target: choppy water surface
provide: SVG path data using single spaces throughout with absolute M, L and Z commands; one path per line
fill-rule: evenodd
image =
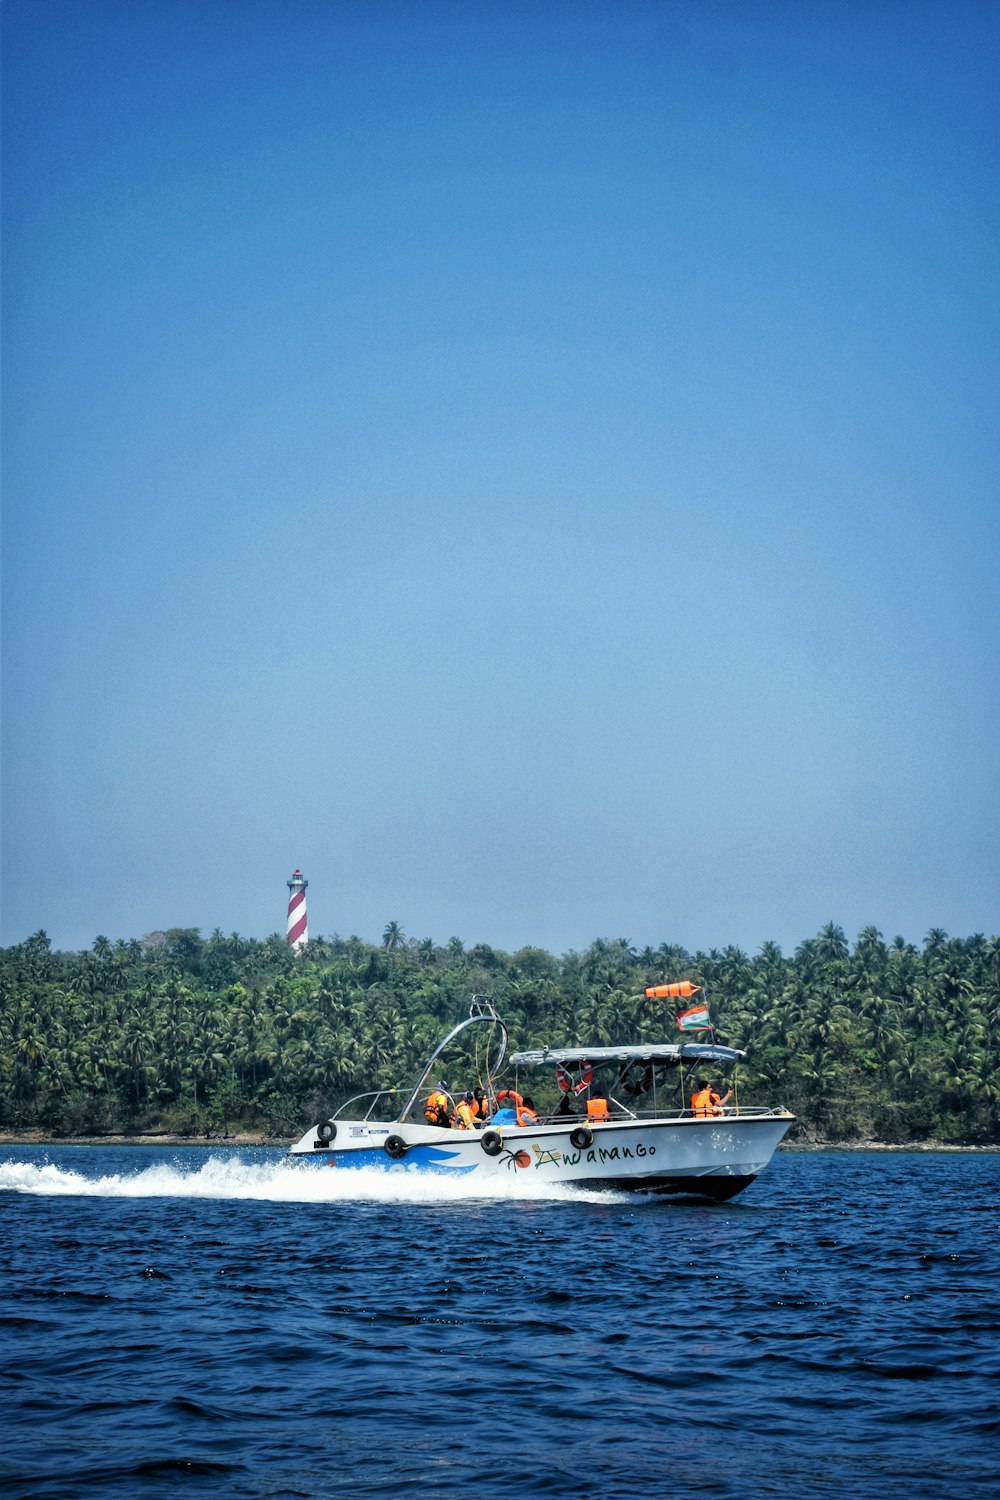
M 616 1497 L 711 1492 L 717 1496 L 881 1495 L 892 1485 L 905 1497 L 995 1496 L 1000 1465 L 1000 1316 L 998 1312 L 1000 1157 L 986 1154 L 779 1153 L 763 1177 L 729 1205 L 698 1205 L 556 1188 L 537 1198 L 511 1182 L 474 1197 L 468 1186 L 371 1173 L 332 1174 L 263 1150 L 0 1148 L 0 1268 L 3 1272 L 0 1493 L 28 1497 L 147 1497 L 185 1492 L 237 1497 L 389 1496 L 416 1489 L 437 1498 L 471 1485 L 484 1494 Z

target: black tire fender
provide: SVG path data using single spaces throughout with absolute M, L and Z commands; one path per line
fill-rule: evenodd
M 319 1140 L 325 1144 L 329 1144 L 335 1139 L 337 1131 L 336 1124 L 332 1121 L 328 1120 L 321 1123 L 317 1126 L 316 1134 Z
M 591 1146 L 593 1141 L 593 1133 L 588 1127 L 582 1126 L 574 1129 L 570 1135 L 570 1141 L 573 1147 L 578 1150 L 582 1150 Z
M 384 1143 L 384 1149 L 389 1156 L 395 1160 L 401 1159 L 406 1153 L 409 1148 L 406 1142 L 399 1136 L 394 1134 L 388 1136 Z
M 497 1130 L 486 1130 L 480 1138 L 482 1148 L 487 1155 L 493 1157 L 498 1156 L 503 1148 L 503 1138 Z

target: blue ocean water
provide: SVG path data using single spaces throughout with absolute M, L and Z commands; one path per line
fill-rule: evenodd
M 0 1494 L 27 1497 L 293 1497 L 457 1496 L 462 1489 L 520 1497 L 710 1494 L 720 1497 L 883 1496 L 891 1486 L 912 1497 L 996 1496 L 1000 1466 L 1000 1157 L 994 1154 L 779 1152 L 764 1176 L 730 1204 L 704 1205 L 556 1188 L 536 1197 L 512 1181 L 475 1197 L 467 1184 L 416 1180 L 403 1173 L 325 1173 L 270 1150 L 0 1146 L 0 1269 L 3 1275 Z

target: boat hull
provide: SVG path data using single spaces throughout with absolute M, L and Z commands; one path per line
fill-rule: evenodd
M 794 1118 L 783 1111 L 712 1118 L 634 1119 L 593 1124 L 582 1121 L 466 1132 L 407 1123 L 387 1125 L 347 1120 L 336 1120 L 334 1140 L 324 1143 L 315 1127 L 291 1148 L 293 1155 L 310 1157 L 318 1166 L 343 1170 L 362 1168 L 428 1173 L 467 1178 L 477 1183 L 496 1178 L 654 1192 L 663 1195 L 704 1197 L 724 1201 L 744 1189 L 765 1167 Z

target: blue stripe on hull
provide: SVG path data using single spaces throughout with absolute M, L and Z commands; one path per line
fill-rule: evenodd
M 321 1165 L 345 1169 L 378 1168 L 384 1169 L 408 1167 L 423 1171 L 441 1173 L 445 1175 L 463 1175 L 476 1170 L 475 1164 L 461 1165 L 450 1164 L 459 1153 L 443 1150 L 431 1145 L 414 1145 L 408 1149 L 403 1157 L 396 1159 L 389 1157 L 386 1152 L 378 1148 L 325 1153 L 322 1158 L 313 1158 Z

